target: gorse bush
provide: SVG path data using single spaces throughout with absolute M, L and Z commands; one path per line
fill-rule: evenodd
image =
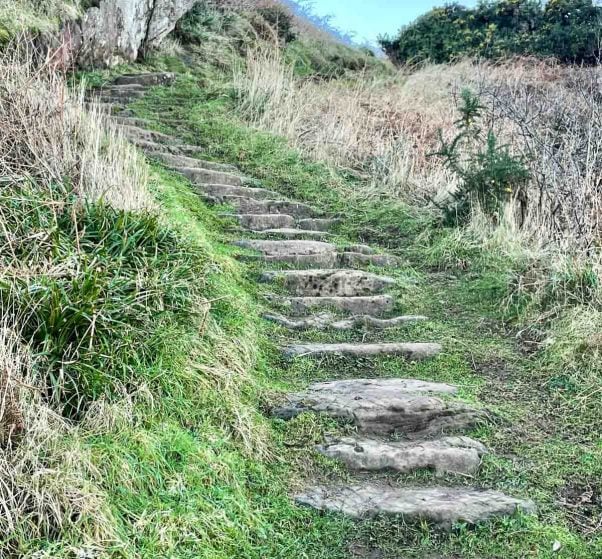
M 458 187 L 451 195 L 451 202 L 443 208 L 446 223 L 463 223 L 469 219 L 472 205 L 476 203 L 485 214 L 494 218 L 498 217 L 505 204 L 516 197 L 524 206 L 525 188 L 531 175 L 523 159 L 511 154 L 508 146 L 501 145 L 492 129 L 485 130 L 481 129 L 482 106 L 478 97 L 468 89 L 464 89 L 461 95 L 462 103 L 459 109 L 461 117 L 457 122 L 458 134 L 448 143 L 440 132 L 440 149 L 432 155 L 441 157 L 444 163 L 459 179 Z
M 440 8 L 435 8 L 408 26 L 404 27 L 397 38 L 381 37 L 381 45 L 392 59 L 401 64 L 428 60 L 438 63 L 444 63 L 463 56 L 476 56 L 488 58 L 497 58 L 515 55 L 532 55 L 555 57 L 564 62 L 595 64 L 600 58 L 602 7 L 594 4 L 593 0 L 551 0 L 545 3 L 538 0 L 482 0 L 475 9 L 469 9 L 458 3 L 452 3 Z

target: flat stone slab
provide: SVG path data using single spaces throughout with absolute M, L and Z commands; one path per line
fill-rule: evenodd
M 219 163 L 195 158 L 182 155 L 173 154 L 168 152 L 157 152 L 152 155 L 153 158 L 158 160 L 170 167 L 175 168 L 194 168 L 235 174 L 239 173 L 238 169 L 232 165 Z
M 261 281 L 268 282 L 283 282 L 284 286 L 294 294 L 300 296 L 329 296 L 350 297 L 370 295 L 380 293 L 386 289 L 395 285 L 395 280 L 389 277 L 381 276 L 367 272 L 355 270 L 335 270 L 314 270 L 271 272 L 267 272 L 262 275 Z
M 510 516 L 520 511 L 527 513 L 535 513 L 535 506 L 532 501 L 516 499 L 495 491 L 484 491 L 473 489 L 436 487 L 420 488 L 395 488 L 384 486 L 367 484 L 361 485 L 332 487 L 320 486 L 312 488 L 296 497 L 297 503 L 320 510 L 339 513 L 355 518 L 369 518 L 379 515 L 400 516 L 407 521 L 428 521 L 446 528 L 460 522 L 475 524 L 497 517 Z
M 243 196 L 260 200 L 270 198 L 274 193 L 266 189 L 243 186 L 237 186 L 225 184 L 195 183 L 197 189 L 204 194 L 213 198 L 221 201 L 230 196 Z M 198 171 L 203 173 L 207 173 L 207 177 L 212 171 Z M 180 169 L 175 170 L 180 171 Z
M 241 213 L 274 214 L 284 214 L 296 217 L 308 217 L 314 214 L 315 210 L 308 206 L 300 203 L 281 200 L 258 200 L 237 196 L 224 197 L 223 202 L 229 204 L 238 209 Z
M 394 471 L 402 473 L 410 473 L 417 470 L 425 469 L 434 470 L 437 475 L 448 473 L 471 475 L 477 472 L 481 463 L 481 457 L 488 451 L 482 443 L 468 437 L 447 437 L 431 441 L 409 442 L 388 442 L 372 439 L 348 437 L 318 446 L 317 450 L 326 456 L 342 462 L 351 470 L 372 471 Z
M 301 316 L 293 317 L 287 317 L 282 315 L 271 313 L 263 315 L 263 318 L 291 330 L 307 330 L 311 329 L 322 330 L 330 329 L 344 331 L 352 330 L 359 327 L 378 329 L 387 329 L 428 320 L 427 316 L 401 316 L 389 319 L 382 319 L 367 315 L 354 316 L 346 319 L 342 319 L 330 313 L 321 313 L 314 315 L 305 317 Z
M 386 295 L 378 295 L 376 296 L 340 297 L 336 296 L 308 297 L 282 297 L 276 300 L 290 309 L 291 314 L 297 316 L 306 315 L 318 309 L 336 309 L 343 312 L 354 314 L 367 314 L 379 316 L 392 311 L 394 307 L 394 301 L 393 297 Z
M 203 153 L 203 147 L 185 144 L 165 144 L 147 140 L 132 138 L 129 139 L 147 154 L 147 155 L 151 157 L 158 152 L 166 152 L 178 155 L 194 156 Z
M 337 420 L 350 423 L 357 428 L 360 433 L 375 435 L 400 435 L 410 440 L 414 440 L 426 437 L 458 432 L 476 425 L 485 417 L 484 413 L 462 402 L 452 401 L 440 396 L 452 396 L 457 393 L 457 388 L 451 385 L 410 379 L 354 379 L 325 382 L 314 384 L 304 391 L 287 395 L 285 402 L 274 409 L 271 413 L 276 417 L 287 420 L 306 412 L 324 414 Z
M 235 243 L 239 247 L 255 250 L 269 256 L 308 254 L 318 254 L 331 253 L 337 250 L 333 244 L 316 241 L 292 240 L 285 240 L 281 241 L 273 240 L 242 240 Z
M 130 140 L 136 142 L 151 142 L 162 146 L 167 145 L 179 145 L 179 140 L 172 136 L 162 133 L 135 126 L 127 125 L 120 125 L 119 130 Z
M 294 227 L 296 222 L 294 217 L 286 214 L 222 214 L 223 217 L 228 217 L 236 220 L 240 226 L 248 230 L 255 231 L 260 231 L 272 229 L 289 228 Z
M 149 87 L 163 85 L 170 85 L 175 81 L 176 77 L 175 73 L 165 72 L 158 72 L 156 73 L 126 74 L 115 78 L 112 83 L 119 86 L 128 85 L 137 85 L 145 87 Z
M 341 221 L 337 219 L 315 218 L 310 218 L 308 219 L 302 219 L 297 222 L 299 227 L 307 230 L 324 231 L 329 231 Z
M 349 357 L 368 357 L 385 355 L 390 356 L 400 356 L 411 361 L 419 361 L 431 358 L 439 354 L 442 349 L 440 345 L 435 343 L 385 343 L 363 344 L 344 343 L 338 344 L 317 344 L 309 343 L 307 344 L 296 344 L 287 346 L 283 348 L 284 354 L 289 357 L 302 356 L 312 357 L 330 355 L 339 355 Z
M 333 236 L 331 233 L 319 231 L 307 230 L 291 227 L 293 228 L 277 228 L 252 231 L 255 234 L 264 237 L 268 237 L 288 239 L 300 239 L 323 240 Z
M 382 267 L 391 267 L 398 266 L 400 262 L 399 258 L 391 255 L 379 254 L 366 254 L 358 252 L 345 252 L 345 251 L 339 254 L 338 261 L 340 266 L 359 267 L 371 266 Z
M 219 185 L 225 185 L 243 187 L 246 182 L 244 178 L 237 174 L 200 168 L 196 166 L 194 167 L 176 167 L 175 170 L 186 176 L 189 180 L 195 184 L 200 185 L 214 184 Z M 234 192 L 230 195 L 239 196 L 249 196 L 248 192 L 245 190 L 238 193 Z M 277 194 L 266 190 L 265 193 L 270 192 L 271 196 Z

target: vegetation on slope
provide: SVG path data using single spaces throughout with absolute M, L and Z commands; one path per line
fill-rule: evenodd
M 0 208 L 6 230 L 2 266 L 3 326 L 0 334 L 7 392 L 23 414 L 0 449 L 0 489 L 5 506 L 0 516 L 0 555 L 23 557 L 195 557 L 218 558 L 361 557 L 377 547 L 384 557 L 439 555 L 475 558 L 563 557 L 593 559 L 602 554 L 600 488 L 600 357 L 599 330 L 602 320 L 599 275 L 594 253 L 596 200 L 585 213 L 591 221 L 569 219 L 587 200 L 596 170 L 596 103 L 574 84 L 592 83 L 590 73 L 537 64 L 427 67 L 415 74 L 395 76 L 390 71 L 353 74 L 346 62 L 325 74 L 313 62 L 298 72 L 292 45 L 261 39 L 251 21 L 256 15 L 207 9 L 187 32 L 200 37 L 148 61 L 151 68 L 176 70 L 182 74 L 173 88 L 158 88 L 131 108 L 162 130 L 203 146 L 208 158 L 235 164 L 270 187 L 344 217 L 340 238 L 377 242 L 407 258 L 407 266 L 384 272 L 399 278 L 400 310 L 434 317 L 416 330 L 402 328 L 391 335 L 405 339 L 438 339 L 447 349 L 440 360 L 411 367 L 392 359 L 370 360 L 355 366 L 341 359 L 283 364 L 274 348 L 286 333 L 259 320 L 263 290 L 254 285 L 255 271 L 233 260 L 226 225 L 202 203 L 184 179 L 141 161 L 93 118 L 90 125 L 77 106 L 64 105 L 63 84 L 20 65 L 6 64 L 14 85 L 5 95 L 21 92 L 25 110 L 11 112 L 12 103 L 1 104 L 16 141 L 3 143 L 2 174 L 7 186 Z M 324 434 L 340 435 L 342 427 L 305 415 L 290 423 L 266 420 L 261 413 L 282 390 L 304 387 L 310 380 L 359 375 L 406 376 L 460 383 L 464 396 L 493 410 L 494 425 L 477 433 L 495 452 L 486 458 L 478 483 L 535 499 L 540 506 L 540 519 L 512 518 L 472 529 L 460 524 L 449 534 L 383 519 L 358 523 L 294 507 L 287 493 L 307 475 L 320 479 L 341 471 L 311 451 Z M 516 124 L 523 118 L 516 110 L 527 91 L 537 100 L 532 110 L 541 113 L 532 128 L 544 139 L 565 105 L 574 108 L 555 132 L 555 152 L 533 150 L 528 164 L 549 200 L 521 229 L 515 218 L 513 200 L 492 216 L 476 210 L 463 227 L 442 227 L 438 208 L 424 205 L 442 189 L 461 180 L 435 156 L 441 127 L 444 139 L 456 134 L 456 92 L 466 87 L 485 93 L 484 107 L 503 97 L 509 102 L 494 131 L 520 155 Z M 453 484 L 474 482 L 422 472 L 398 481 Z M 85 77 L 98 84 L 110 76 L 96 73 Z M 40 118 L 38 100 L 51 101 Z M 41 152 L 30 138 L 46 139 Z M 552 214 L 565 216 L 550 227 Z M 80 115 L 57 120 L 56 114 Z
M 429 61 L 436 63 L 444 63 L 468 56 L 498 59 L 518 55 L 531 55 L 556 58 L 564 62 L 594 64 L 599 63 L 602 19 L 602 7 L 592 0 L 552 0 L 545 2 L 538 0 L 485 0 L 479 2 L 476 8 L 467 8 L 458 3 L 452 3 L 433 9 L 400 31 L 396 38 L 383 37 L 380 42 L 386 53 L 396 62 L 402 64 Z

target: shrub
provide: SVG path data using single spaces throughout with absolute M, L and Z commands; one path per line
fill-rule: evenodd
M 434 155 L 441 157 L 446 165 L 459 179 L 459 185 L 456 191 L 451 194 L 452 200 L 447 206 L 443 207 L 446 222 L 451 223 L 465 222 L 469 217 L 472 204 L 477 203 L 486 215 L 497 218 L 504 205 L 514 198 L 521 200 L 525 195 L 525 188 L 530 176 L 529 172 L 522 158 L 513 156 L 507 146 L 500 145 L 493 129 L 488 129 L 485 133 L 480 127 L 480 119 L 483 108 L 478 97 L 466 88 L 462 93 L 461 118 L 457 121 L 458 133 L 451 142 L 445 141 L 440 133 L 441 148 Z
M 442 8 L 435 8 L 408 26 L 404 27 L 396 38 L 382 37 L 380 41 L 385 52 L 396 62 L 401 64 L 427 60 L 438 63 L 444 63 L 463 56 L 476 56 L 490 58 L 499 58 L 514 55 L 535 55 L 556 57 L 565 62 L 595 64 L 600 57 L 600 26 L 602 19 L 602 7 L 594 5 L 593 0 L 551 0 L 544 5 L 538 0 L 485 0 L 473 9 L 468 9 L 457 3 L 450 4 Z

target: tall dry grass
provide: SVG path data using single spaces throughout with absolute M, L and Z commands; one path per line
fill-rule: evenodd
M 541 243 L 553 241 L 565 245 L 588 247 L 596 243 L 600 235 L 602 154 L 602 68 L 571 68 L 534 60 L 516 60 L 499 63 L 465 61 L 454 65 L 426 66 L 416 71 L 402 71 L 390 78 L 369 78 L 359 75 L 355 79 L 327 81 L 296 77 L 278 48 L 264 45 L 249 53 L 245 66 L 235 70 L 234 81 L 242 113 L 255 126 L 286 137 L 308 156 L 354 170 L 369 179 L 369 192 L 388 195 L 421 204 L 443 198 L 456 186 L 456 178 L 432 154 L 438 147 L 439 130 L 447 138 L 455 135 L 459 94 L 464 87 L 479 94 L 486 109 L 482 124 L 494 129 L 501 141 L 527 160 L 532 176 L 528 191 L 526 230 Z
M 34 277 L 40 282 L 73 273 L 78 267 L 77 257 L 67 264 L 55 265 L 52 254 L 33 254 L 23 259 L 21 248 L 37 236 L 42 247 L 46 237 L 54 233 L 35 222 L 36 206 L 51 208 L 56 215 L 75 205 L 98 200 L 121 209 L 149 209 L 153 201 L 147 189 L 146 166 L 136 153 L 115 130 L 106 127 L 106 119 L 98 110 L 85 111 L 82 93 L 69 92 L 64 76 L 53 70 L 51 64 L 34 63 L 29 45 L 19 47 L 7 50 L 0 59 L 0 131 L 0 181 L 2 188 L 0 204 L 0 230 L 4 241 L 0 251 L 0 281 L 4 287 L 17 278 Z M 46 538 L 75 526 L 95 541 L 117 541 L 108 501 L 96 483 L 98 474 L 84 445 L 85 438 L 115 423 L 115 417 L 129 416 L 127 400 L 101 412 L 96 407 L 90 411 L 95 417 L 92 423 L 83 418 L 80 426 L 75 426 L 64 418 L 51 399 L 38 371 L 40 365 L 30 352 L 27 341 L 21 334 L 23 317 L 4 300 L 0 300 L 0 531 L 1 537 L 0 556 L 19 548 L 19 541 Z M 26 202 L 18 196 L 31 196 Z

